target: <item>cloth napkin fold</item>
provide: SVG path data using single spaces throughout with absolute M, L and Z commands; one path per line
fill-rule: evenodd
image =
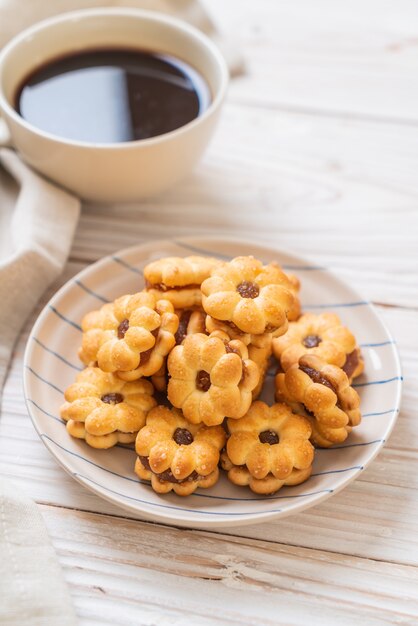
M 48 285 L 60 275 L 69 253 L 80 210 L 79 200 L 47 182 L 26 166 L 12 150 L 0 149 L 0 164 L 16 180 L 0 186 L 0 397 L 14 343 L 27 317 Z M 70 597 L 54 550 L 38 507 L 9 481 L 0 478 L 0 625 L 7 626 L 27 625 L 34 626 L 75 626 L 76 620 Z
M 44 522 L 37 506 L 28 498 L 16 490 L 12 484 L 0 478 L 0 623 L 4 626 L 75 626 L 77 622 L 69 594 L 57 557 L 49 539 Z
M 1 239 L 0 256 L 0 387 L 1 390 L 15 340 L 22 327 L 24 322 L 44 291 L 61 273 L 71 247 L 72 241 L 80 210 L 80 201 L 68 193 L 50 184 L 25 165 L 13 151 L 6 149 L 0 149 L 0 161 L 3 166 L 16 180 L 21 188 L 15 206 L 7 206 L 3 198 L 0 222 Z

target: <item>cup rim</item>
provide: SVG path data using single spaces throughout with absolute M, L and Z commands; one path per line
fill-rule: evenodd
M 62 22 L 73 21 L 78 18 L 87 17 L 120 15 L 165 24 L 194 38 L 199 44 L 207 49 L 215 60 L 220 71 L 220 84 L 208 108 L 194 119 L 178 128 L 154 137 L 114 143 L 99 143 L 69 139 L 47 132 L 28 122 L 13 108 L 5 96 L 0 82 L 0 115 L 2 110 L 24 129 L 36 135 L 53 142 L 85 149 L 102 149 L 108 151 L 115 151 L 155 145 L 182 135 L 202 123 L 216 111 L 224 100 L 229 80 L 229 72 L 224 57 L 214 42 L 205 34 L 197 28 L 178 18 L 155 11 L 136 8 L 120 7 L 104 7 L 69 11 L 40 21 L 25 29 L 13 37 L 0 52 L 0 79 L 1 81 L 2 67 L 7 57 L 13 49 L 29 36 Z

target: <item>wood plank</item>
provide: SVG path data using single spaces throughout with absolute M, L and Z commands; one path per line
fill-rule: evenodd
M 418 532 L 416 522 L 418 511 L 416 478 L 413 484 L 407 484 L 408 476 L 416 475 L 418 468 L 416 457 L 411 456 L 398 458 L 387 450 L 382 452 L 377 461 L 357 480 L 340 493 L 334 495 L 325 502 L 302 513 L 286 518 L 257 525 L 232 528 L 224 532 L 236 536 L 257 538 L 299 546 L 402 564 L 418 565 Z M 87 511 L 99 512 L 121 517 L 135 517 L 101 499 L 81 486 L 72 479 L 51 459 L 38 441 L 27 443 L 20 439 L 18 445 L 10 438 L 4 437 L 1 452 L 0 473 L 6 476 L 38 502 Z M 390 472 L 390 479 L 385 478 Z
M 391 623 L 414 624 L 418 616 L 418 570 L 414 568 L 275 544 L 267 541 L 239 540 L 219 534 L 173 529 L 157 525 L 47 507 L 41 507 L 49 532 L 63 566 L 82 624 L 101 623 L 110 625 L 116 618 L 118 624 L 147 624 L 159 613 L 158 624 L 229 624 L 305 624 L 309 614 L 309 624 L 352 624 L 356 618 L 369 625 Z
M 122 248 L 150 240 L 195 235 L 234 236 L 264 242 L 312 259 L 316 263 L 335 269 L 369 299 L 395 305 L 418 306 L 416 287 L 418 279 L 418 264 L 413 261 L 418 242 L 416 162 L 418 155 L 418 129 L 353 121 L 345 121 L 260 110 L 253 111 L 228 103 L 217 134 L 206 156 L 194 174 L 161 197 L 131 205 L 115 206 L 88 205 L 84 208 L 72 251 L 73 260 L 93 260 Z
M 416 123 L 418 119 L 418 87 L 411 77 L 418 67 L 418 41 L 416 33 L 418 7 L 414 0 L 356 0 L 343 4 L 330 0 L 279 2 L 272 0 L 254 3 L 250 0 L 211 0 L 207 5 L 227 33 L 243 51 L 247 67 L 247 75 L 232 84 L 229 97 L 239 103 L 286 109 L 296 109 L 322 114 L 326 112 L 350 119 L 354 117 L 389 119 Z

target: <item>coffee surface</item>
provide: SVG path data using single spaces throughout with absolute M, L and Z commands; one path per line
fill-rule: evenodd
M 54 60 L 38 69 L 23 82 L 16 95 L 15 109 L 25 120 L 42 130 L 54 135 L 72 140 L 96 143 L 116 143 L 144 139 L 167 133 L 188 123 L 204 112 L 210 103 L 210 93 L 207 83 L 197 71 L 186 63 L 172 56 L 131 49 L 110 49 L 85 51 Z

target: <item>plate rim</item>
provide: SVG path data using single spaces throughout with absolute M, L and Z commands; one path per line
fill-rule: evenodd
M 39 431 L 35 412 L 29 401 L 28 390 L 31 384 L 28 367 L 35 342 L 33 338 L 48 316 L 50 309 L 70 288 L 75 281 L 81 279 L 105 265 L 115 257 L 123 258 L 138 251 L 146 252 L 161 246 L 188 244 L 193 247 L 199 242 L 240 245 L 248 247 L 260 248 L 283 255 L 307 266 L 318 267 L 318 270 L 324 271 L 362 301 L 361 293 L 328 267 L 312 265 L 312 261 L 307 257 L 297 255 L 281 247 L 258 240 L 252 241 L 238 237 L 224 237 L 197 235 L 171 239 L 159 239 L 147 241 L 123 248 L 106 255 L 91 263 L 70 278 L 55 292 L 42 309 L 32 327 L 27 340 L 23 360 L 23 390 L 26 407 L 32 423 L 40 439 L 58 464 L 74 479 L 85 488 L 117 507 L 130 512 L 137 518 L 142 518 L 160 523 L 191 528 L 216 528 L 252 525 L 275 519 L 282 519 L 317 505 L 339 492 L 356 479 L 373 461 L 387 443 L 399 416 L 403 388 L 402 366 L 396 342 L 386 324 L 381 318 L 372 302 L 364 300 L 380 323 L 384 332 L 391 341 L 391 352 L 397 376 L 395 396 L 395 407 L 393 417 L 382 435 L 383 439 L 370 454 L 362 466 L 344 478 L 336 488 L 316 495 L 314 502 L 301 499 L 291 508 L 279 511 L 251 512 L 238 517 L 231 514 L 230 518 L 222 519 L 193 519 L 173 518 L 169 512 L 147 511 L 125 501 L 123 495 L 115 497 L 109 494 L 99 485 L 95 485 L 83 477 L 71 471 L 55 447 Z

